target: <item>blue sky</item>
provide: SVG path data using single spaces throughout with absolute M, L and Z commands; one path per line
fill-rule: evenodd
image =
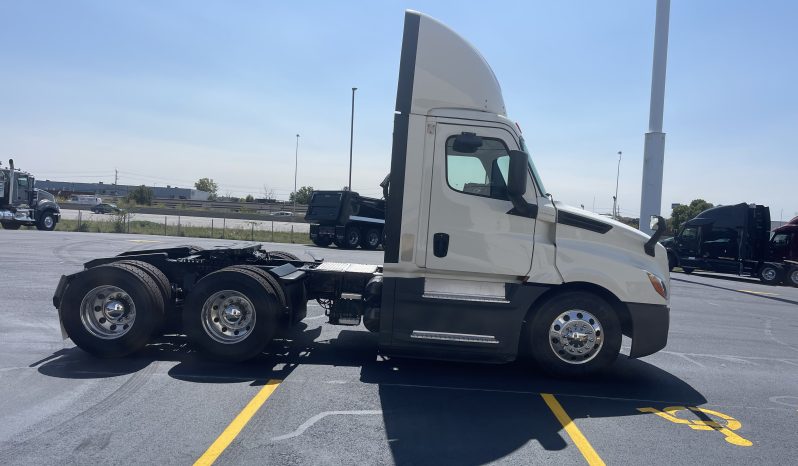
M 114 169 L 120 170 L 120 183 L 190 186 L 199 177 L 213 177 L 223 193 L 261 195 L 264 184 L 284 198 L 293 188 L 295 134 L 300 133 L 299 185 L 339 189 L 347 180 L 351 86 L 357 86 L 353 189 L 374 196 L 389 166 L 393 114 L 404 8 L 426 12 L 452 27 L 476 46 L 492 66 L 502 86 L 509 116 L 520 123 L 547 188 L 560 200 L 604 213 L 611 209 L 618 150 L 623 151 L 619 197 L 622 214 L 638 216 L 644 135 L 647 131 L 655 0 L 514 2 L 420 1 L 261 2 L 251 1 L 70 1 L 0 2 L 0 158 L 14 157 L 18 165 L 42 178 L 112 182 Z M 771 2 L 672 0 L 664 126 L 667 135 L 663 213 L 670 213 L 670 204 L 700 197 L 715 203 L 759 202 L 771 206 L 773 218 L 798 216 L 798 155 L 794 143 L 798 125 L 797 2 Z

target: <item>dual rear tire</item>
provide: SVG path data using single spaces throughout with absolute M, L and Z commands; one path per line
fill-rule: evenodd
M 103 357 L 121 357 L 137 351 L 144 347 L 156 331 L 160 329 L 164 320 L 164 305 L 163 296 L 157 283 L 149 273 L 137 265 L 137 261 L 124 261 L 127 263 L 116 263 L 94 267 L 78 275 L 67 288 L 61 300 L 59 310 L 65 331 L 78 347 L 96 356 Z
M 285 308 L 284 297 L 279 286 L 264 276 L 265 272 L 244 266 L 233 266 L 208 274 L 199 281 L 187 298 L 183 312 L 183 330 L 195 347 L 213 359 L 232 361 L 243 361 L 252 358 L 261 353 L 274 336 L 279 323 L 280 311 Z

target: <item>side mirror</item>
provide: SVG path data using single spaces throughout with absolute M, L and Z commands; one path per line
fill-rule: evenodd
M 528 169 L 528 157 L 526 153 L 521 151 L 514 150 L 509 153 L 510 158 L 507 185 L 507 193 L 513 205 L 513 209 L 508 213 L 530 218 L 535 218 L 537 214 L 537 205 L 528 203 L 523 197 L 526 192 L 527 187 Z
M 454 151 L 462 153 L 475 153 L 483 144 L 482 138 L 471 132 L 464 132 L 455 137 L 453 144 Z
M 526 187 L 528 168 L 528 158 L 527 154 L 521 151 L 514 150 L 509 153 L 510 158 L 507 189 L 508 193 L 511 197 L 522 197 L 526 192 Z

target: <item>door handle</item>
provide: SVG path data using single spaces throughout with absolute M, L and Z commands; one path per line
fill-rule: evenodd
M 441 258 L 446 256 L 448 252 L 449 240 L 449 235 L 445 233 L 436 233 L 433 237 L 433 251 L 435 256 Z

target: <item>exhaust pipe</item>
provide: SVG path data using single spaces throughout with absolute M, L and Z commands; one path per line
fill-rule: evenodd
M 9 185 L 8 194 L 8 199 L 7 201 L 9 205 L 14 205 L 15 196 L 14 189 L 16 185 L 16 181 L 14 173 L 15 168 L 14 167 L 14 163 L 13 159 L 9 159 L 9 172 L 8 181 Z

